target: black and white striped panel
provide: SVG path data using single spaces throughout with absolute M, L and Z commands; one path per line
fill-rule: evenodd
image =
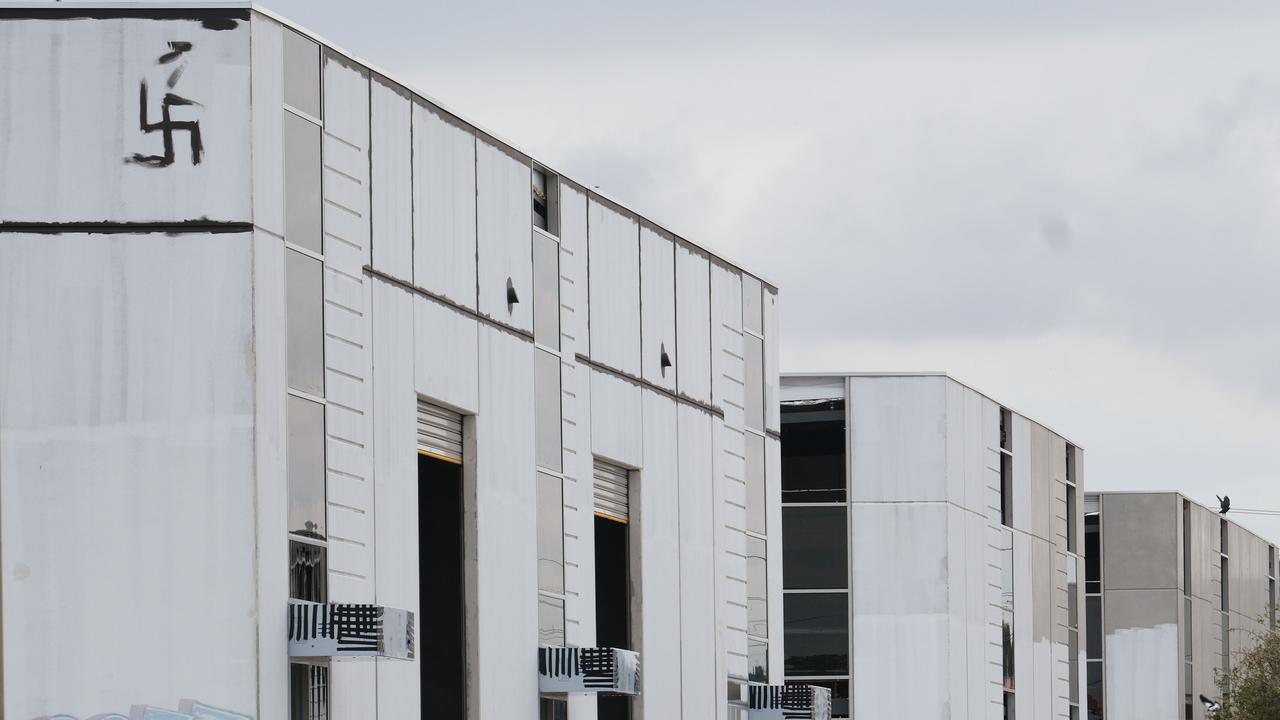
M 461 414 L 424 400 L 419 400 L 417 408 L 417 446 L 420 453 L 461 464 L 463 460 L 463 424 Z
M 289 606 L 288 633 L 291 655 L 301 657 L 379 656 L 412 659 L 414 655 L 414 618 L 411 612 L 389 609 L 378 605 L 333 603 L 326 604 L 296 603 Z
M 825 689 L 804 685 L 754 685 L 748 687 L 748 701 L 749 717 L 755 720 L 817 720 L 820 716 L 825 719 L 830 718 L 829 711 L 815 713 L 815 694 L 825 692 Z
M 542 647 L 539 650 L 539 663 L 540 689 L 544 692 L 582 692 L 635 694 L 639 692 L 639 657 L 630 651 L 602 648 Z

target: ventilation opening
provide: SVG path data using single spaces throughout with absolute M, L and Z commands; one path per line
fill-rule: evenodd
M 630 618 L 628 524 L 598 515 L 595 519 L 596 629 L 598 646 L 631 649 Z M 628 696 L 599 695 L 598 700 L 598 720 L 629 720 L 631 716 L 631 702 Z
M 417 619 L 419 637 L 427 639 L 420 657 L 422 716 L 447 720 L 464 720 L 465 614 L 464 590 L 463 489 L 462 466 L 455 461 L 420 453 L 418 461 L 419 575 L 420 612 Z

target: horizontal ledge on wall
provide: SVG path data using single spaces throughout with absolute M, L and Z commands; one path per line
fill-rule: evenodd
M 645 389 L 651 390 L 667 397 L 679 403 L 693 407 L 723 419 L 724 411 L 720 408 L 693 398 L 674 392 L 631 374 L 591 359 L 585 355 L 578 353 L 575 357 L 578 362 L 591 368 Z
M 188 220 L 175 222 L 138 222 L 134 221 L 114 222 L 107 221 L 95 222 L 80 221 L 66 222 L 8 222 L 0 221 L 0 232 L 7 233 L 51 234 L 120 234 L 125 233 L 136 234 L 157 233 L 173 235 L 201 233 L 205 234 L 220 233 L 246 233 L 254 230 L 251 222 L 223 222 L 204 220 Z

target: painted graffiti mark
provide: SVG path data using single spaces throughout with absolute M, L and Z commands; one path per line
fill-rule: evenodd
M 171 92 L 165 92 L 161 101 L 159 122 L 150 121 L 149 85 L 145 78 L 140 82 L 139 103 L 139 118 L 140 130 L 144 135 L 159 131 L 162 135 L 163 155 L 150 155 L 135 152 L 126 162 L 157 168 L 166 167 L 175 163 L 174 132 L 187 132 L 190 140 L 191 164 L 199 165 L 203 155 L 203 144 L 198 120 L 174 120 L 171 111 L 176 107 L 200 107 L 199 103 Z M 193 49 L 193 43 L 184 41 L 170 41 L 169 50 L 158 58 L 157 65 L 174 65 L 165 82 L 170 91 L 176 86 L 188 66 L 187 54 Z
M 119 713 L 106 713 L 91 716 L 83 720 L 254 720 L 253 716 L 222 709 L 195 700 L 185 699 L 180 702 L 178 711 L 169 710 L 150 706 L 134 705 L 127 716 Z M 63 714 L 38 716 L 32 720 L 80 720 L 74 716 Z

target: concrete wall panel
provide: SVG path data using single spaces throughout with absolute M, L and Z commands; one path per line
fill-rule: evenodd
M 1033 533 L 1032 466 L 1032 424 L 1028 419 L 1016 414 L 1012 414 L 1012 446 L 1013 496 L 1012 500 L 1013 510 L 1013 525 L 1015 529 L 1025 533 Z
M 476 147 L 478 311 L 485 316 L 524 331 L 532 332 L 533 289 L 532 284 L 532 171 L 528 162 L 485 140 L 478 140 Z M 519 301 L 513 305 L 508 303 L 508 280 L 514 289 Z
M 1132 718 L 1136 720 L 1164 720 L 1181 717 L 1181 698 L 1178 691 L 1182 669 L 1178 653 L 1178 617 L 1181 599 L 1177 590 L 1127 590 L 1105 592 L 1105 652 L 1107 657 L 1105 688 L 1108 717 Z
M 1107 550 L 1103 557 L 1103 572 L 1107 590 L 1179 588 L 1182 568 L 1179 562 L 1178 527 L 1181 522 L 1181 509 L 1174 494 L 1109 494 L 1103 496 L 1103 530 Z
M 253 21 L 251 32 L 252 82 L 252 220 L 259 229 L 283 238 L 285 229 L 284 207 L 283 124 L 283 30 L 279 23 L 260 17 Z
M 282 633 L 287 633 L 288 575 L 289 552 L 287 534 L 288 500 L 286 483 L 272 480 L 287 477 L 286 448 L 287 359 L 285 317 L 285 248 L 280 239 L 259 231 L 253 240 L 254 355 L 256 359 L 254 432 L 255 451 L 256 519 L 258 622 L 258 713 L 260 717 L 285 716 L 288 712 L 288 646 L 277 641 Z
M 637 631 L 638 645 L 644 664 L 644 691 L 637 701 L 638 715 L 644 720 L 661 720 L 680 717 L 682 703 L 680 549 L 680 491 L 678 478 L 679 458 L 676 402 L 646 389 L 642 394 L 643 465 L 632 491 L 633 513 L 631 533 L 639 533 L 639 542 L 633 545 L 633 586 L 638 588 L 638 597 L 633 596 L 633 629 Z
M 948 590 L 949 585 L 947 505 L 940 503 L 915 503 L 907 504 L 855 504 L 852 508 L 852 577 L 853 689 L 854 715 L 858 717 L 950 717 L 950 679 L 947 648 L 949 643 Z M 857 668 L 878 668 L 875 672 L 857 672 Z M 882 648 L 899 648 L 899 652 L 885 653 Z
M 677 389 L 677 356 L 675 270 L 674 245 L 671 239 L 646 226 L 640 228 L 642 372 L 643 378 L 647 381 L 670 390 Z M 671 367 L 662 367 L 661 360 L 664 350 L 672 363 Z
M 714 546 L 713 439 L 713 417 L 687 405 L 680 405 L 677 411 L 680 507 L 679 512 L 680 534 L 681 649 L 681 669 L 684 679 L 681 691 L 683 718 L 713 718 L 720 699 L 720 684 L 716 679 L 716 587 Z
M 778 380 L 779 366 L 779 349 L 781 341 L 780 320 L 780 311 L 777 291 L 765 286 L 763 301 L 764 358 L 765 396 L 764 394 L 766 430 L 780 432 L 779 384 Z
M 711 402 L 711 337 L 709 260 L 704 253 L 678 243 L 675 249 L 676 263 L 676 325 L 678 354 L 675 356 L 679 393 L 706 402 Z
M 641 423 L 641 390 L 639 386 L 604 372 L 590 370 L 591 432 L 591 449 L 593 454 L 626 466 L 637 468 L 643 463 L 643 445 L 641 435 L 635 431 Z
M 375 600 L 378 604 L 419 613 L 418 492 L 415 373 L 414 362 L 414 295 L 396 286 L 374 280 L 372 312 L 372 356 L 376 373 L 373 384 L 373 432 L 375 521 Z M 377 708 L 380 718 L 414 717 L 420 712 L 420 660 L 426 638 L 419 638 L 419 652 L 413 662 L 384 662 L 377 666 Z
M 856 377 L 850 379 L 850 400 L 852 431 L 851 461 L 855 480 L 851 488 L 851 498 L 857 501 L 938 501 L 946 499 L 946 379 L 941 377 L 913 378 L 881 377 Z
M 253 350 L 253 240 L 247 235 L 0 235 L 0 338 L 24 340 L 0 343 L 0 483 L 4 559 L 4 716 L 25 719 L 60 712 L 81 716 L 127 711 L 135 702 L 175 708 L 180 698 L 193 696 L 241 712 L 256 713 L 258 639 L 255 624 L 243 622 L 273 597 L 256 589 L 255 471 L 279 464 L 267 457 L 255 465 Z M 279 627 L 282 607 L 263 608 L 265 627 Z
M 767 545 L 767 577 L 769 660 L 768 673 L 772 682 L 783 676 L 785 656 L 783 644 L 784 624 L 782 601 L 783 571 L 781 472 L 781 445 L 778 439 L 768 436 L 765 441 L 767 510 L 766 526 L 768 530 Z
M 589 242 L 588 262 L 589 266 L 590 355 L 594 360 L 637 377 L 641 375 L 641 335 L 639 245 L 639 228 L 634 218 L 621 214 L 608 205 L 589 200 L 588 218 Z
M 476 251 L 477 233 L 477 202 L 476 185 L 477 171 L 476 138 L 473 130 L 457 124 L 431 107 L 415 102 L 412 110 L 414 222 L 414 284 L 475 310 L 477 297 Z
M 232 30 L 213 30 L 191 19 L 83 18 L 57 21 L 14 19 L 0 20 L 0 188 L 0 222 L 175 222 L 208 220 L 246 222 L 251 221 L 250 34 L 248 22 L 240 19 Z M 199 104 L 171 107 L 173 120 L 198 122 L 201 151 L 193 151 L 193 134 L 184 130 L 172 132 L 173 155 L 166 157 L 162 132 L 142 130 L 143 123 L 161 123 L 166 92 Z M 160 62 L 177 39 L 192 46 L 171 62 Z
M 411 116 L 412 108 L 407 91 L 376 78 L 371 84 L 371 146 L 370 150 L 372 211 L 372 266 L 407 282 L 413 281 L 413 189 Z
M 479 322 L 426 297 L 418 296 L 414 298 L 415 389 L 419 395 L 455 408 L 465 413 L 475 413 L 479 406 L 479 378 L 477 374 Z
M 474 422 L 476 455 L 469 480 L 476 547 L 475 565 L 466 569 L 475 578 L 468 629 L 471 702 L 478 720 L 537 720 L 537 665 L 538 621 L 537 615 L 536 494 L 533 425 L 533 345 L 496 329 L 485 327 L 481 328 L 479 350 L 480 408 Z

